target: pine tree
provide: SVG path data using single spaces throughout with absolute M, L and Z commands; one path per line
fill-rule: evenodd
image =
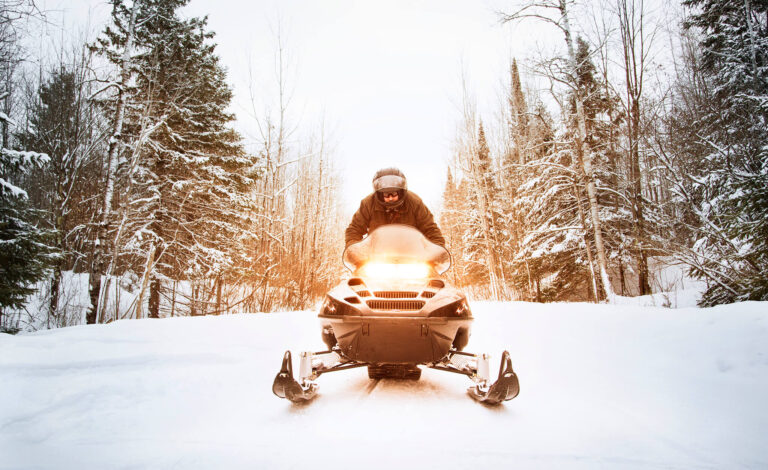
M 498 186 L 495 179 L 493 162 L 487 142 L 483 125 L 481 120 L 478 127 L 476 145 L 471 158 L 471 173 L 470 178 L 474 196 L 470 201 L 468 226 L 473 228 L 465 233 L 464 237 L 465 253 L 470 261 L 469 276 L 476 279 L 485 278 L 493 298 L 499 299 L 503 293 L 503 277 L 500 272 L 498 255 L 499 243 L 499 205 L 497 200 Z
M 511 88 L 509 100 L 510 116 L 510 136 L 513 144 L 508 159 L 508 163 L 515 162 L 523 165 L 530 158 L 530 154 L 533 149 L 529 146 L 529 128 L 528 109 L 523 91 L 516 60 L 513 59 L 510 72 L 511 82 Z
M 516 266 L 513 279 L 517 285 L 529 285 L 531 299 L 539 301 L 594 299 L 591 249 L 585 219 L 587 211 L 583 190 L 577 183 L 579 176 L 573 169 L 574 150 L 567 147 L 542 156 L 530 162 L 526 180 L 519 189 L 514 208 L 526 222 L 520 247 L 513 260 Z M 545 278 L 547 285 L 542 285 Z
M 622 195 L 631 189 L 621 162 L 621 158 L 617 150 L 618 129 L 622 121 L 617 109 L 618 105 L 617 100 L 597 78 L 597 70 L 591 58 L 592 52 L 586 41 L 578 36 L 576 40 L 577 80 L 578 91 L 583 98 L 582 108 L 585 122 L 586 138 L 583 145 L 592 160 L 593 175 L 599 209 L 599 216 L 606 257 L 617 264 L 619 277 L 618 293 L 624 293 L 625 284 L 624 277 L 625 266 L 632 266 L 629 248 L 640 242 L 632 236 L 634 219 L 632 209 L 625 204 L 629 197 Z M 578 124 L 574 118 L 569 124 L 570 132 L 570 140 L 575 140 Z M 576 94 L 571 94 L 569 101 L 571 116 L 576 116 Z M 595 215 L 586 210 L 584 217 L 587 224 L 591 224 Z M 587 247 L 594 243 L 595 238 L 593 234 L 588 238 Z M 635 263 L 638 267 L 643 263 Z M 647 275 L 647 266 L 644 270 Z
M 29 14 L 21 8 L 27 8 L 27 3 L 0 4 L 0 96 L 0 283 L 0 327 L 5 326 L 4 310 L 8 307 L 22 307 L 25 297 L 33 291 L 32 284 L 44 278 L 50 265 L 56 258 L 49 245 L 51 233 L 41 228 L 34 221 L 40 216 L 28 205 L 28 193 L 18 185 L 20 175 L 34 167 L 47 164 L 49 157 L 44 154 L 20 148 L 12 140 L 12 127 L 17 124 L 10 116 L 14 110 L 14 89 L 20 57 L 18 20 Z
M 520 291 L 519 286 L 528 285 L 526 298 L 531 298 L 532 284 L 521 280 L 528 276 L 519 276 L 520 272 L 528 267 L 524 259 L 522 265 L 514 261 L 519 252 L 522 234 L 525 230 L 525 223 L 517 205 L 520 185 L 526 177 L 525 163 L 530 159 L 528 109 L 523 91 L 516 60 L 513 59 L 510 69 L 510 86 L 507 101 L 507 140 L 505 152 L 501 159 L 500 178 L 500 190 L 498 197 L 500 209 L 499 226 L 501 249 L 500 263 L 505 279 L 514 279 L 513 287 Z
M 697 256 L 689 260 L 695 274 L 708 281 L 709 287 L 702 299 L 703 306 L 745 300 L 768 300 L 768 110 L 768 4 L 762 1 L 686 0 L 684 4 L 695 8 L 695 13 L 688 19 L 687 26 L 699 30 L 703 36 L 700 43 L 702 71 L 709 88 L 709 101 L 701 103 L 695 112 L 696 120 L 689 125 L 696 131 L 690 136 L 699 148 L 698 161 L 688 166 L 692 173 L 687 188 L 694 206 L 692 212 L 698 220 L 699 227 L 693 234 L 694 246 Z
M 581 173 L 586 192 L 594 239 L 597 262 L 604 292 L 609 299 L 615 294 L 608 270 L 608 262 L 602 225 L 601 208 L 597 192 L 593 155 L 586 146 L 588 136 L 586 118 L 584 110 L 585 100 L 588 99 L 579 83 L 579 70 L 584 64 L 578 60 L 573 31 L 570 23 L 569 8 L 570 3 L 565 0 L 543 0 L 539 1 L 525 0 L 517 10 L 509 14 L 501 13 L 501 21 L 505 23 L 518 21 L 528 18 L 532 18 L 552 24 L 563 33 L 568 56 L 556 60 L 556 62 L 564 62 L 564 66 L 554 79 L 568 85 L 572 94 L 575 111 L 575 146 L 577 167 Z
M 12 150 L 3 147 L 0 151 L 0 314 L 5 307 L 19 308 L 23 306 L 26 297 L 35 290 L 34 284 L 45 277 L 50 267 L 57 259 L 57 255 L 50 247 L 51 232 L 35 225 L 32 221 L 40 216 L 28 205 L 28 193 L 12 182 L 13 176 L 34 166 L 46 164 L 49 158 L 45 155 L 33 152 Z
M 112 85 L 115 92 L 103 101 L 112 123 L 103 214 L 102 234 L 108 233 L 113 245 L 108 248 L 100 235 L 97 245 L 91 289 L 94 307 L 98 304 L 99 274 L 129 269 L 141 273 L 140 301 L 148 290 L 150 315 L 159 316 L 161 280 L 169 278 L 190 280 L 201 283 L 214 282 L 210 292 L 219 291 L 228 278 L 244 272 L 252 262 L 247 246 L 251 239 L 248 217 L 254 213 L 248 191 L 257 173 L 252 160 L 242 149 L 239 135 L 228 126 L 234 117 L 226 111 L 232 97 L 224 69 L 220 65 L 205 18 L 182 19 L 178 12 L 189 0 L 136 0 L 129 7 L 124 0 L 112 0 L 113 18 L 94 49 L 116 65 L 118 76 Z M 111 188 L 117 185 L 120 189 L 113 198 Z M 142 302 L 138 302 L 136 314 L 141 314 Z M 95 311 L 88 321 L 96 321 Z
M 129 114 L 125 134 L 138 143 L 149 126 L 154 130 L 141 145 L 129 197 L 132 230 L 128 233 L 139 233 L 141 238 L 132 240 L 147 256 L 145 280 L 150 280 L 150 316 L 158 316 L 160 282 L 162 278 L 214 279 L 218 284 L 236 268 L 244 269 L 248 263 L 246 247 L 250 239 L 246 218 L 250 204 L 247 191 L 257 175 L 254 164 L 241 147 L 239 135 L 228 126 L 234 117 L 225 111 L 233 95 L 225 80 L 226 74 L 214 52 L 216 45 L 208 43 L 214 34 L 206 31 L 206 19 L 180 20 L 174 6 L 165 6 L 163 11 L 145 25 L 152 46 L 135 60 L 139 72 L 136 85 L 129 99 L 134 102 L 144 100 L 147 106 L 138 114 Z
M 88 214 L 95 213 L 94 185 L 89 181 L 98 171 L 94 164 L 93 154 L 96 150 L 100 130 L 92 108 L 86 101 L 85 81 L 80 74 L 86 69 L 83 64 L 60 66 L 40 85 L 37 95 L 29 110 L 26 128 L 16 136 L 21 147 L 47 154 L 51 162 L 42 168 L 28 172 L 22 185 L 29 190 L 31 205 L 41 210 L 44 216 L 39 222 L 52 230 L 55 235 L 53 242 L 56 251 L 63 256 L 53 268 L 51 279 L 49 306 L 49 325 L 66 326 L 69 320 L 58 313 L 59 286 L 63 269 L 71 268 L 77 260 L 83 257 L 83 237 L 78 236 L 79 228 L 87 225 L 90 220 Z

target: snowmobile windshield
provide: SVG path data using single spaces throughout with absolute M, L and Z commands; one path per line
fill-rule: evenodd
M 422 264 L 426 264 L 439 274 L 443 274 L 450 267 L 451 261 L 450 254 L 446 249 L 427 240 L 421 232 L 415 228 L 407 225 L 397 224 L 387 224 L 379 227 L 370 233 L 368 237 L 357 243 L 350 245 L 343 254 L 343 261 L 346 267 L 355 273 L 368 264 L 376 264 L 405 266 Z

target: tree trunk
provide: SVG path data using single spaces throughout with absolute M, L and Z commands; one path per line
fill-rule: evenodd
M 133 46 L 137 13 L 141 0 L 134 0 L 132 7 L 125 47 L 122 54 L 120 70 L 120 83 L 118 91 L 118 99 L 114 117 L 113 128 L 109 140 L 107 163 L 106 184 L 102 209 L 89 277 L 89 293 L 91 305 L 86 317 L 87 323 L 92 324 L 96 322 L 102 307 L 100 300 L 102 274 L 105 274 L 107 241 L 114 189 L 114 183 L 118 165 L 117 156 L 118 145 L 122 132 L 123 123 L 125 114 L 126 98 L 125 88 L 128 84 L 131 77 L 131 73 L 127 65 L 130 59 L 130 54 Z
M 594 267 L 594 263 L 589 242 L 586 235 L 588 230 L 586 222 L 586 219 L 582 205 L 582 200 L 577 186 L 574 181 L 573 186 L 573 190 L 577 200 L 577 205 L 581 223 L 582 225 L 582 237 L 584 244 L 590 269 L 590 277 L 592 288 L 592 293 L 591 297 L 593 297 L 595 302 L 600 302 L 600 297 Z
M 173 283 L 171 302 L 171 306 L 170 317 L 174 317 L 175 311 L 176 296 L 176 292 L 178 281 L 174 280 Z
M 629 150 L 629 160 L 630 166 L 632 211 L 634 220 L 634 250 L 636 263 L 638 271 L 638 289 L 639 295 L 651 294 L 647 262 L 647 254 L 645 248 L 645 227 L 642 191 L 642 176 L 640 166 L 640 126 L 641 116 L 640 101 L 642 93 L 644 65 L 643 23 L 643 13 L 641 5 L 639 24 L 636 19 L 637 10 L 633 1 L 619 0 L 619 21 L 622 40 L 627 100 L 626 104 Z M 637 49 L 638 33 L 640 44 L 639 58 Z
M 148 286 L 152 271 L 152 268 L 154 264 L 155 250 L 155 246 L 153 243 L 149 249 L 141 286 L 136 302 L 136 319 L 142 318 L 143 314 L 143 300 Z
M 54 269 L 52 275 L 50 288 L 49 311 L 49 325 L 51 318 L 54 322 L 54 327 L 67 326 L 59 323 L 59 310 L 58 306 L 59 302 L 59 295 L 61 276 L 61 268 L 58 264 Z
M 614 293 L 608 272 L 608 263 L 602 233 L 597 194 L 592 165 L 592 157 L 587 151 L 585 143 L 587 135 L 586 122 L 581 92 L 576 85 L 574 91 L 577 115 L 577 151 L 580 170 L 584 178 L 591 215 L 599 269 L 603 288 L 609 301 L 613 298 Z M 562 17 L 562 28 L 565 35 L 570 65 L 574 78 L 578 66 L 575 55 L 565 0 L 560 0 L 559 7 Z
M 222 295 L 222 283 L 221 276 L 216 277 L 216 306 L 215 310 L 217 315 L 221 314 L 222 310 L 221 307 L 222 301 L 221 303 Z
M 153 275 L 150 284 L 150 292 L 148 310 L 148 314 L 149 318 L 160 318 L 159 314 L 160 302 L 160 290 L 162 285 L 160 280 Z

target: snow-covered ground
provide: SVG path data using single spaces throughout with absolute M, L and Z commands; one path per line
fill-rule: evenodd
M 311 404 L 299 406 L 273 396 L 270 387 L 284 350 L 322 349 L 315 312 L 298 312 L 115 322 L 109 325 L 81 326 L 16 336 L 0 335 L 0 469 L 216 468 L 229 469 L 457 468 L 680 468 L 767 468 L 768 456 L 768 303 L 744 303 L 708 309 L 668 309 L 625 305 L 494 303 L 473 303 L 476 320 L 468 350 L 494 353 L 493 370 L 503 349 L 510 350 L 522 386 L 519 398 L 494 408 L 475 403 L 465 394 L 469 382 L 465 377 L 426 369 L 418 382 L 370 381 L 362 368 L 320 377 L 320 394 Z

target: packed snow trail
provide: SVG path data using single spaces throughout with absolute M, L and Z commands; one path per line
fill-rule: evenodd
M 419 382 L 368 379 L 364 368 L 324 375 L 319 379 L 320 393 L 310 404 L 298 406 L 273 396 L 270 389 L 284 351 L 322 350 L 316 312 L 304 312 L 132 321 L 70 328 L 17 336 L 0 335 L 0 469 L 220 468 L 426 468 L 455 469 L 492 467 L 589 469 L 600 468 L 767 468 L 768 460 L 768 303 L 745 303 L 708 309 L 670 309 L 580 304 L 476 303 L 472 304 L 476 320 L 467 350 L 492 353 L 492 369 L 498 366 L 501 351 L 508 348 L 521 383 L 521 395 L 499 407 L 485 407 L 465 394 L 471 382 L 462 376 L 425 369 Z

